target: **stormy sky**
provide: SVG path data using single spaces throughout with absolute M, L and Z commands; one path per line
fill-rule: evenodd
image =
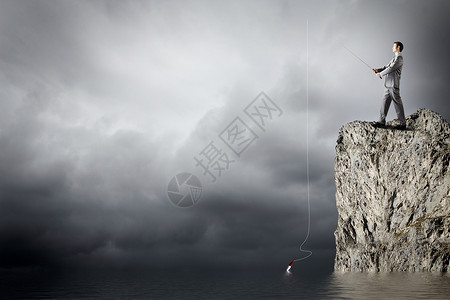
M 307 156 L 309 152 L 311 232 L 303 248 L 313 250 L 313 256 L 297 264 L 305 270 L 333 269 L 334 236 L 337 220 L 334 193 L 334 148 L 339 128 L 345 123 L 356 120 L 376 121 L 384 84 L 363 64 L 345 50 L 345 45 L 373 67 L 382 67 L 392 58 L 392 43 L 399 40 L 405 45 L 401 90 L 407 116 L 423 107 L 434 110 L 449 120 L 449 65 L 450 41 L 448 37 L 450 5 L 447 1 L 50 1 L 0 0 L 0 268 L 24 267 L 111 268 L 265 268 L 284 269 L 294 256 L 302 256 L 298 248 L 308 235 Z M 174 176 L 183 172 L 193 173 L 202 183 L 202 198 L 191 208 L 178 208 L 170 202 L 167 194 L 168 184 Z M 238 157 L 219 136 L 237 116 L 258 136 Z M 211 141 L 234 162 L 213 181 L 195 162 Z M 262 91 L 281 109 L 260 129 L 245 113 L 245 109 Z M 388 119 L 397 117 L 392 106 Z

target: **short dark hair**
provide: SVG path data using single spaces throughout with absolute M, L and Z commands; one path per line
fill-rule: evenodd
M 402 43 L 399 41 L 395 41 L 397 42 L 393 42 L 398 46 L 396 47 L 400 47 L 400 52 L 402 52 L 403 48 L 404 48 Z

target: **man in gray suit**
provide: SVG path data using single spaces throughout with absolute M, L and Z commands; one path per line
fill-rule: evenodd
M 400 95 L 400 81 L 403 62 L 403 58 L 401 52 L 403 49 L 403 44 L 398 41 L 393 44 L 392 52 L 393 51 L 395 55 L 387 65 L 377 69 L 373 68 L 374 73 L 380 78 L 385 77 L 385 90 L 380 111 L 380 117 L 378 122 L 372 122 L 372 125 L 376 127 L 384 127 L 386 122 L 386 118 L 391 102 L 393 101 L 397 116 L 397 118 L 400 124 L 394 128 L 403 130 L 406 129 L 406 123 L 403 104 Z

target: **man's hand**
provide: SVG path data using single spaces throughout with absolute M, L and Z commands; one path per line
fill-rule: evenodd
M 376 73 L 377 76 L 381 79 L 382 78 L 380 73 Z
M 376 73 L 378 72 L 376 68 L 372 68 L 372 70 L 375 74 Z

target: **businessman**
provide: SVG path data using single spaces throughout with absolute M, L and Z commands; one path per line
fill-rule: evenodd
M 391 102 L 393 101 L 397 116 L 397 118 L 400 124 L 393 128 L 402 130 L 406 129 L 406 123 L 403 104 L 400 95 L 400 81 L 403 62 L 403 57 L 401 53 L 403 49 L 403 44 L 398 41 L 393 44 L 392 52 L 393 51 L 395 55 L 387 65 L 377 69 L 373 68 L 373 72 L 380 78 L 385 78 L 385 89 L 380 112 L 380 117 L 378 121 L 372 122 L 372 126 L 380 128 L 385 126 L 386 122 L 386 118 Z

